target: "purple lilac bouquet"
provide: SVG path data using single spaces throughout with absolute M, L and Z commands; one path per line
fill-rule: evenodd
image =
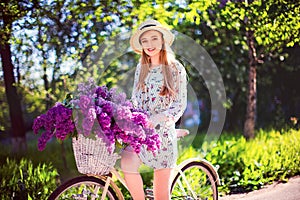
M 44 129 L 39 139 L 38 140 L 38 148 L 40 151 L 44 150 L 47 142 L 48 142 L 54 135 L 57 139 L 62 140 L 66 139 L 67 136 L 75 131 L 75 125 L 73 121 L 72 120 L 72 109 L 64 106 L 64 105 L 60 103 L 56 103 L 53 107 L 48 110 L 46 114 L 43 114 L 37 117 L 34 121 L 33 125 L 33 129 L 35 134 L 38 134 L 40 129 Z
M 149 128 L 148 116 L 143 110 L 135 109 L 130 101 L 126 99 L 125 93 L 117 93 L 115 88 L 109 90 L 106 86 L 96 86 L 93 80 L 91 78 L 87 83 L 78 85 L 78 89 L 73 93 L 74 97 L 70 99 L 70 94 L 64 103 L 58 103 L 44 114 L 40 115 L 34 120 L 33 129 L 35 134 L 38 134 L 40 130 L 43 130 L 42 134 L 38 141 L 38 149 L 43 150 L 50 139 L 55 136 L 58 140 L 63 140 L 69 137 L 76 137 L 78 133 L 91 138 L 99 137 L 104 141 L 110 153 L 114 151 L 116 144 L 129 145 L 134 149 L 136 153 L 140 152 L 142 145 L 145 145 L 146 149 L 155 153 L 160 147 L 160 139 L 154 128 Z

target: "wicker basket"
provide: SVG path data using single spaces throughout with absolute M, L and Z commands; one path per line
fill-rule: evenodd
M 79 134 L 77 139 L 75 138 L 74 137 L 72 141 L 74 154 L 77 167 L 79 172 L 83 174 L 104 175 L 109 173 L 112 167 L 113 168 L 114 166 L 116 161 L 119 157 L 119 155 L 115 153 L 109 153 L 105 144 L 102 140 L 101 138 L 97 138 L 96 140 L 84 137 L 83 135 Z

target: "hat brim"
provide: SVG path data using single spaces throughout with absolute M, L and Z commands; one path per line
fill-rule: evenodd
M 147 31 L 154 30 L 161 32 L 163 35 L 164 41 L 170 46 L 171 46 L 174 40 L 174 36 L 172 32 L 169 30 L 161 26 L 150 26 L 152 27 L 148 27 L 141 29 L 143 30 L 138 30 L 131 36 L 130 41 L 131 48 L 137 53 L 140 54 L 142 54 L 142 47 L 139 40 L 140 36 Z

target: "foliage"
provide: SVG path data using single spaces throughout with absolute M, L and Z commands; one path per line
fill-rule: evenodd
M 289 177 L 300 174 L 299 164 L 300 165 L 299 155 L 300 153 L 300 131 L 291 129 L 282 134 L 278 131 L 273 130 L 269 131 L 258 130 L 257 136 L 254 140 L 246 142 L 246 139 L 240 136 L 231 136 L 225 135 L 221 136 L 220 140 L 209 145 L 209 150 L 205 158 L 220 169 L 218 170 L 221 180 L 221 190 L 229 193 L 244 192 L 259 189 L 265 185 L 274 181 L 286 181 Z
M 9 112 L 8 107 L 7 100 L 5 96 L 5 88 L 1 86 L 5 84 L 2 84 L 2 81 L 0 81 L 0 109 L 3 111 L 0 114 L 0 134 L 3 131 L 8 130 L 10 124 L 8 120 L 6 119 L 9 119 Z
M 39 199 L 46 199 L 52 191 L 56 188 L 57 184 L 56 182 L 58 174 L 57 169 L 53 168 L 52 164 L 41 164 L 34 166 L 31 160 L 26 159 L 22 159 L 19 161 L 12 159 L 7 159 L 5 164 L 0 167 L 1 184 L 0 191 L 0 198 L 3 199 Z
M 291 130 L 279 132 L 274 130 L 266 131 L 262 130 L 258 131 L 257 136 L 254 140 L 248 142 L 240 135 L 229 133 L 223 133 L 219 139 L 209 144 L 205 143 L 203 145 L 198 141 L 202 141 L 202 135 L 197 135 L 196 138 L 187 136 L 179 143 L 184 145 L 185 149 L 180 151 L 179 163 L 186 159 L 193 157 L 204 158 L 211 162 L 217 168 L 221 181 L 221 186 L 219 187 L 221 194 L 241 192 L 255 190 L 260 188 L 275 181 L 285 181 L 290 177 L 300 174 L 299 164 L 300 165 L 299 155 L 300 153 L 300 130 Z M 29 144 L 29 150 L 25 156 L 27 160 L 30 159 L 36 165 L 41 162 L 46 163 L 52 163 L 59 173 L 60 183 L 79 175 L 76 169 L 70 140 L 64 141 L 67 160 L 67 165 L 65 166 L 61 158 L 61 144 L 52 141 L 44 151 L 40 152 L 36 152 L 36 139 L 31 138 Z M 145 187 L 152 187 L 152 172 L 147 168 L 141 168 L 142 176 L 145 182 Z M 7 148 L 4 148 L 0 156 L 1 166 L 5 165 L 4 161 L 8 154 Z M 189 144 L 193 140 L 193 145 L 186 147 L 186 140 Z M 122 191 L 127 192 L 124 187 Z
M 234 129 L 240 128 L 245 114 L 245 101 L 247 82 L 248 49 L 245 37 L 246 30 L 244 17 L 248 16 L 248 28 L 255 30 L 255 42 L 258 46 L 257 54 L 261 53 L 264 65 L 258 69 L 258 91 L 267 89 L 270 93 L 258 94 L 258 118 L 260 118 L 258 126 L 265 126 L 274 120 L 270 119 L 274 116 L 271 109 L 274 105 L 273 99 L 277 96 L 282 102 L 281 106 L 286 120 L 293 114 L 299 97 L 297 91 L 293 85 L 289 87 L 293 93 L 290 97 L 291 101 L 283 101 L 282 98 L 287 96 L 287 85 L 291 84 L 290 79 L 280 75 L 287 74 L 288 68 L 294 68 L 294 72 L 299 72 L 299 61 L 292 64 L 287 64 L 287 59 L 294 56 L 293 60 L 297 60 L 297 51 L 287 51 L 281 47 L 285 44 L 295 49 L 299 39 L 299 13 L 296 1 L 250 1 L 246 6 L 245 1 L 234 0 L 230 1 L 225 0 L 177 1 L 173 0 L 165 1 L 142 1 L 138 0 L 126 1 L 59 1 L 6 1 L 9 3 L 0 3 L 3 10 L 12 16 L 12 26 L 9 30 L 11 34 L 12 60 L 15 67 L 15 78 L 22 97 L 24 114 L 27 124 L 31 124 L 36 115 L 50 108 L 55 102 L 63 99 L 65 90 L 73 90 L 76 84 L 88 76 L 92 76 L 99 80 L 98 84 L 111 86 L 122 84 L 120 80 L 135 65 L 137 58 L 130 53 L 126 54 L 122 60 L 116 59 L 109 65 L 102 61 L 100 45 L 111 37 L 123 32 L 131 31 L 136 28 L 139 23 L 147 18 L 157 19 L 162 23 L 184 34 L 188 35 L 207 50 L 217 65 L 223 77 L 228 100 L 227 128 Z M 199 83 L 200 77 L 196 75 L 191 67 L 187 64 L 187 70 L 190 76 L 190 82 L 199 97 L 209 106 L 210 99 L 203 82 Z M 6 122 L 8 118 L 8 107 L 0 105 L 5 109 L 4 114 L 0 116 L 1 129 L 10 130 L 10 124 Z M 97 63 L 90 59 L 92 52 L 98 52 Z M 264 111 L 265 105 L 259 103 L 272 101 L 267 112 Z M 202 117 L 210 118 L 208 111 L 202 113 Z M 3 27 L 2 31 L 7 32 L 8 28 Z M 291 107 L 287 114 L 286 107 Z M 0 73 L 0 80 L 4 78 Z M 0 91 L 4 90 L 2 84 Z
M 246 107 L 247 73 L 249 66 L 249 47 L 247 43 L 247 31 L 253 31 L 254 35 L 253 39 L 256 50 L 255 54 L 256 58 L 255 62 L 259 63 L 257 71 L 258 73 L 258 103 L 262 102 L 258 108 L 258 127 L 264 126 L 274 119 L 267 120 L 263 117 L 273 117 L 271 109 L 277 104 L 273 100 L 279 93 L 278 89 L 275 85 L 276 81 L 270 83 L 270 79 L 288 73 L 284 70 L 290 68 L 285 60 L 290 56 L 285 46 L 298 48 L 299 40 L 299 5 L 294 1 L 280 1 L 274 0 L 266 2 L 264 1 L 241 1 L 237 0 L 229 1 L 228 0 L 208 1 L 202 0 L 184 5 L 176 5 L 179 7 L 175 16 L 177 24 L 173 28 L 191 37 L 205 47 L 212 57 L 217 65 L 223 77 L 229 104 L 227 118 L 227 128 L 231 130 L 240 129 L 242 125 L 246 111 L 246 109 L 240 109 Z M 266 106 L 262 103 L 267 101 L 272 101 L 267 114 L 265 111 Z M 197 77 L 191 75 L 191 83 L 196 82 L 200 85 Z M 290 115 L 296 113 L 287 112 L 285 108 L 285 119 L 280 119 L 285 121 Z M 289 78 L 285 78 L 284 81 L 280 80 L 280 83 L 287 84 L 291 84 Z M 268 88 L 269 93 L 261 93 L 267 84 L 271 84 Z M 296 69 L 299 64 L 299 60 L 291 66 Z M 298 99 L 291 96 L 289 103 Z M 283 73 L 277 73 L 273 73 L 278 70 L 283 71 Z M 198 91 L 203 97 L 203 90 Z M 292 91 L 296 90 L 292 84 Z M 175 22 L 171 18 L 170 23 Z M 289 106 L 281 104 L 281 107 Z M 280 93 L 284 91 L 281 88 Z M 279 63 L 276 61 L 281 60 Z M 260 118 L 261 115 L 265 116 Z
M 5 164 L 7 158 L 18 160 L 24 159 L 29 160 L 36 166 L 40 163 L 52 164 L 55 169 L 59 172 L 59 180 L 64 181 L 79 174 L 78 170 L 77 170 L 72 148 L 72 141 L 71 139 L 63 141 L 61 144 L 56 141 L 52 140 L 47 144 L 47 148 L 43 151 L 37 151 L 37 144 L 38 136 L 32 133 L 27 136 L 27 151 L 20 153 L 12 153 L 12 146 L 4 141 L 0 144 L 4 147 L 0 153 L 0 166 Z
M 254 133 L 256 114 L 256 100 L 257 96 L 256 85 L 256 69 L 259 63 L 263 63 L 265 59 L 275 52 L 280 52 L 285 47 L 294 46 L 295 42 L 299 44 L 299 23 L 300 15 L 296 14 L 299 12 L 299 7 L 293 1 L 282 1 L 274 0 L 266 2 L 260 1 L 245 2 L 225 1 L 224 8 L 219 11 L 217 15 L 217 21 L 221 19 L 219 24 L 225 24 L 227 29 L 239 31 L 242 33 L 237 35 L 241 41 L 247 44 L 246 48 L 248 52 L 248 60 L 249 58 L 248 71 L 249 75 L 248 82 L 248 88 L 247 105 L 246 118 L 244 126 L 244 134 L 246 138 L 254 138 Z

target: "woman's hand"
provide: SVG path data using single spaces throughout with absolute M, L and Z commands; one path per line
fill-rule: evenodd
M 160 114 L 156 114 L 151 116 L 150 119 L 149 126 L 150 128 L 154 128 L 159 124 L 162 122 L 165 123 L 163 122 L 167 121 L 167 119 L 166 115 L 165 115 L 161 113 Z

